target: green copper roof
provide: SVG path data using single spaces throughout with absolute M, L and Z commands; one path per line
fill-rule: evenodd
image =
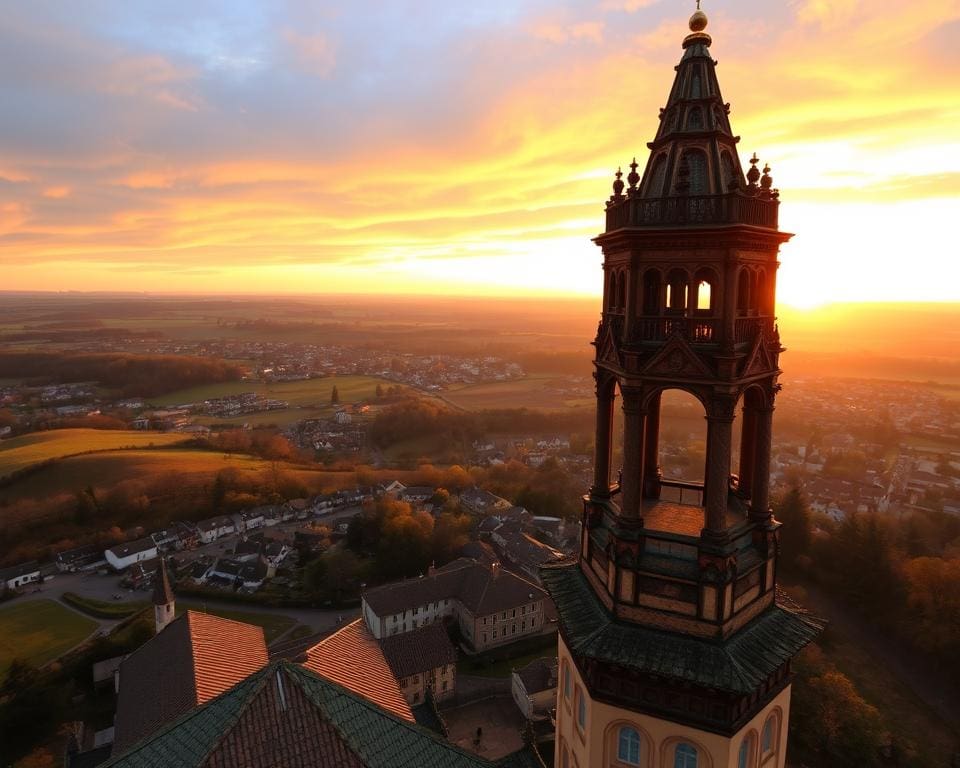
M 656 675 L 739 694 L 750 694 L 777 669 L 816 637 L 823 628 L 816 620 L 775 605 L 726 640 L 703 639 L 616 621 L 598 600 L 576 563 L 541 567 L 541 579 L 557 606 L 564 639 L 574 654 Z
M 240 752 L 245 755 L 244 766 L 298 765 L 321 766 L 361 765 L 376 768 L 475 768 L 497 766 L 508 768 L 543 768 L 535 755 L 515 753 L 494 763 L 452 745 L 426 729 L 403 720 L 358 695 L 298 665 L 285 661 L 273 662 L 223 694 L 188 713 L 104 765 L 113 768 L 191 768 L 224 764 L 224 755 Z

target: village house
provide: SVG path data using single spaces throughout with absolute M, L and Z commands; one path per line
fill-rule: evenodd
M 504 569 L 498 564 L 483 565 L 467 558 L 461 558 L 441 568 L 431 569 L 428 575 L 378 587 L 365 591 L 362 598 L 362 616 L 375 637 L 380 639 L 412 631 L 431 623 L 448 617 L 458 624 L 465 646 L 472 652 L 478 652 L 541 633 L 544 629 L 544 601 L 547 595 L 539 586 Z
M 236 528 L 234 520 L 229 516 L 224 515 L 202 520 L 197 523 L 197 528 L 199 539 L 202 544 L 208 544 L 224 536 L 232 534 L 236 532 Z
M 535 659 L 522 668 L 513 670 L 511 677 L 511 691 L 514 701 L 527 720 L 548 720 L 551 712 L 556 706 L 558 671 L 558 657 L 544 657 Z
M 105 550 L 104 556 L 108 564 L 116 571 L 122 571 L 139 562 L 153 559 L 158 556 L 158 548 L 152 538 L 147 537 L 115 546 Z
M 0 569 L 0 592 L 19 589 L 29 584 L 41 582 L 40 564 L 34 560 L 17 565 Z
M 456 651 L 442 622 L 434 622 L 416 630 L 388 637 L 379 641 L 382 652 L 408 703 L 413 706 L 423 703 L 429 692 L 435 702 L 439 702 L 454 696 L 456 687 Z
M 231 516 L 234 523 L 234 528 L 237 533 L 242 533 L 264 527 L 265 521 L 265 513 L 269 511 L 269 507 L 257 507 L 250 510 L 235 513 Z
M 55 561 L 58 569 L 62 572 L 86 572 L 95 570 L 106 563 L 104 551 L 95 545 L 90 545 L 62 551 L 56 554 Z
M 484 515 L 508 509 L 513 506 L 509 501 L 477 487 L 473 487 L 462 492 L 459 497 L 461 508 L 478 515 Z

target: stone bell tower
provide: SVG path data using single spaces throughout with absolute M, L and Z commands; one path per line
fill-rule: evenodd
M 721 97 L 705 14 L 698 9 L 691 19 L 676 74 L 642 177 L 635 159 L 625 183 L 619 169 L 606 208 L 606 230 L 594 240 L 604 253 L 604 297 L 595 346 L 597 409 L 595 475 L 585 506 L 579 563 L 545 569 L 542 576 L 559 609 L 561 679 L 558 712 L 557 765 L 740 768 L 784 766 L 790 690 L 790 659 L 820 631 L 815 621 L 778 605 L 775 592 L 780 525 L 771 514 L 768 491 L 773 413 L 782 348 L 774 312 L 779 247 L 792 236 L 778 229 L 779 194 L 754 154 L 744 176 L 729 120 L 730 106 Z M 699 401 L 708 425 L 703 483 L 666 480 L 659 469 L 661 394 L 678 389 Z M 615 400 L 622 399 L 623 462 L 615 480 L 612 473 Z M 732 466 L 734 421 L 740 412 L 740 465 Z

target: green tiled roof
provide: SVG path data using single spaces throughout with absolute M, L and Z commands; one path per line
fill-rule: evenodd
M 564 638 L 573 653 L 646 673 L 739 694 L 750 694 L 773 672 L 815 638 L 822 629 L 822 623 L 776 604 L 726 640 L 701 639 L 616 621 L 598 600 L 576 563 L 541 567 L 541 579 L 557 606 Z
M 510 768 L 541 768 L 535 757 L 524 749 L 495 764 L 450 744 L 426 729 L 403 720 L 358 695 L 298 665 L 285 661 L 275 661 L 228 691 L 183 716 L 104 765 L 113 768 L 197 768 L 211 764 L 221 764 L 222 745 L 227 742 L 247 756 L 244 766 L 305 765 L 314 766 L 359 764 L 373 768 L 488 768 L 497 764 Z M 352 755 L 353 762 L 343 762 L 344 754 Z

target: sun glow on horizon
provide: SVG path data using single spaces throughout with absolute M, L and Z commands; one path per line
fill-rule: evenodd
M 6 289 L 247 293 L 355 293 L 600 296 L 602 255 L 590 239 L 600 233 L 613 171 L 636 155 L 642 166 L 680 54 L 686 16 L 668 5 L 534 0 L 529 7 L 493 0 L 475 13 L 427 20 L 413 30 L 400 4 L 388 0 L 369 18 L 359 8 L 331 18 L 290 9 L 271 19 L 239 0 L 236 19 L 218 19 L 215 10 L 126 8 L 113 19 L 76 21 L 69 13 L 38 14 L 25 5 L 14 7 L 0 29 L 0 90 L 12 105 L 0 134 L 0 252 Z M 714 57 L 744 161 L 756 148 L 782 192 L 781 228 L 797 235 L 782 248 L 777 297 L 784 306 L 812 308 L 843 301 L 958 301 L 960 286 L 944 276 L 955 255 L 953 231 L 960 209 L 960 146 L 953 128 L 960 119 L 960 57 L 938 56 L 960 16 L 956 0 L 919 0 L 907 7 L 800 0 L 782 7 L 740 0 L 711 12 Z M 201 30 L 208 21 L 223 31 L 217 41 Z

